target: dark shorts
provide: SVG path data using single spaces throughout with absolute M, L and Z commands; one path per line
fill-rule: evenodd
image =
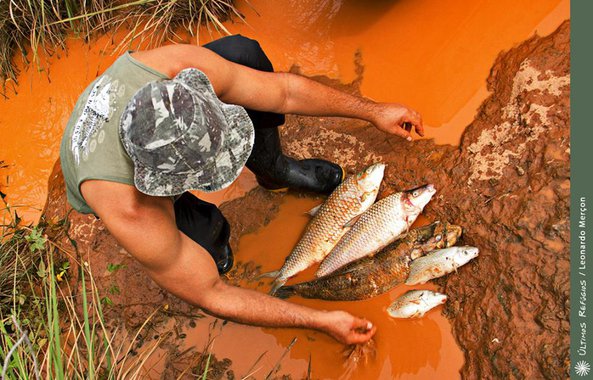
M 230 227 L 226 219 L 215 205 L 199 199 L 187 191 L 174 204 L 177 228 L 208 251 L 215 259 L 228 244 L 230 235 Z M 281 154 L 281 150 L 277 130 L 277 126 L 284 124 L 284 115 L 266 112 L 248 110 L 247 111 L 255 127 L 255 137 L 254 148 L 246 165 L 256 174 L 270 171 L 265 166 L 270 163 L 269 154 L 270 149 Z M 238 35 L 221 38 L 203 46 L 209 49 L 228 60 L 258 70 L 272 72 L 273 66 L 257 41 Z M 260 159 L 264 156 L 262 152 L 266 152 L 266 159 Z

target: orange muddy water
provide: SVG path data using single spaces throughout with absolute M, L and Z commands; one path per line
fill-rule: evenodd
M 412 106 L 422 113 L 427 127 L 427 136 L 443 144 L 457 144 L 464 127 L 473 119 L 477 107 L 486 96 L 485 79 L 497 55 L 536 33 L 548 34 L 569 16 L 569 0 L 489 0 L 436 2 L 427 0 L 374 1 L 338 0 L 276 1 L 250 0 L 251 8 L 238 1 L 249 25 L 227 22 L 229 31 L 258 39 L 278 71 L 286 71 L 296 63 L 305 75 L 323 75 L 349 82 L 355 78 L 354 55 L 360 50 L 364 74 L 361 89 L 363 95 L 379 101 L 397 101 Z M 343 347 L 321 334 L 309 331 L 264 329 L 228 324 L 222 328 L 212 348 L 218 358 L 230 357 L 236 375 L 245 376 L 262 352 L 267 352 L 258 365 L 257 378 L 264 377 L 295 336 L 299 339 L 283 360 L 280 373 L 292 373 L 296 379 L 304 375 L 311 357 L 313 378 L 388 379 L 392 378 L 455 379 L 464 360 L 452 337 L 449 324 L 437 308 L 419 320 L 391 320 L 384 311 L 391 301 L 407 289 L 400 287 L 391 292 L 367 301 L 351 302 L 326 302 L 294 298 L 293 301 L 318 308 L 341 309 L 369 318 L 378 326 L 374 356 L 354 368 L 344 367 Z M 61 133 L 79 93 L 117 57 L 108 54 L 110 39 L 104 36 L 88 47 L 77 40 L 68 41 L 68 52 L 42 58 L 43 72 L 33 65 L 22 69 L 18 86 L 7 85 L 16 89 L 16 94 L 9 91 L 7 100 L 0 100 L 0 157 L 9 167 L 0 170 L 0 184 L 10 203 L 26 220 L 35 221 L 45 201 L 47 178 L 58 155 Z M 299 237 L 307 221 L 304 212 L 320 201 L 286 196 L 277 218 L 257 232 L 242 238 L 236 255 L 240 261 L 255 260 L 265 271 L 279 268 Z M 209 195 L 208 200 L 218 203 L 240 196 L 257 184 L 247 170 L 234 186 L 224 191 Z M 188 330 L 183 345 L 203 347 L 209 324 L 200 321 L 195 329 Z M 155 357 L 147 373 L 156 378 L 162 361 Z M 201 43 L 216 38 L 203 32 Z M 313 275 L 310 271 L 297 276 L 299 281 Z
M 334 310 L 344 310 L 372 321 L 378 329 L 373 346 L 366 354 L 348 359 L 345 347 L 322 333 L 297 329 L 264 329 L 237 325 L 232 323 L 214 330 L 216 337 L 212 349 L 218 358 L 228 357 L 233 359 L 232 370 L 240 377 L 248 374 L 261 354 L 267 352 L 255 368 L 259 368 L 254 378 L 264 378 L 277 362 L 294 337 L 298 340 L 283 360 L 280 374 L 290 374 L 296 379 L 305 378 L 310 360 L 313 379 L 336 379 L 340 378 L 361 379 L 453 379 L 459 377 L 458 372 L 463 362 L 463 356 L 452 336 L 449 323 L 440 313 L 440 307 L 430 311 L 422 319 L 410 320 L 395 320 L 387 315 L 386 309 L 393 300 L 412 287 L 400 286 L 389 292 L 366 301 L 342 302 L 311 300 L 294 297 L 289 300 L 293 302 L 319 309 Z M 306 212 L 320 203 L 319 199 L 300 198 L 286 194 L 275 219 L 256 233 L 243 236 L 240 241 L 237 256 L 239 260 L 252 259 L 262 265 L 262 271 L 267 272 L 279 268 L 296 243 L 310 218 Z M 208 335 L 209 324 L 214 318 L 198 321 L 196 328 L 183 331 L 187 336 L 180 351 L 193 345 L 202 348 Z M 288 284 L 313 279 L 315 266 L 290 279 Z M 269 291 L 269 280 L 256 283 L 244 283 L 243 286 L 265 291 Z M 414 286 L 414 289 L 436 289 L 436 285 Z M 426 218 L 421 218 L 414 226 L 427 224 Z M 158 373 L 159 364 L 154 363 L 154 376 Z

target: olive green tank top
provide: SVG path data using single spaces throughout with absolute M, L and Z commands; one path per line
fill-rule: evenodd
M 60 153 L 62 171 L 64 176 L 68 201 L 74 209 L 82 213 L 94 213 L 85 201 L 80 191 L 80 186 L 86 179 L 104 180 L 133 185 L 134 166 L 131 160 L 125 151 L 119 137 L 119 127 L 121 114 L 131 97 L 142 87 L 149 82 L 167 78 L 167 76 L 143 64 L 135 59 L 127 52 L 116 60 L 106 71 L 88 86 L 78 100 L 68 122 L 61 142 Z

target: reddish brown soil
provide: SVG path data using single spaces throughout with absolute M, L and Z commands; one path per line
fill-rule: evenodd
M 511 99 L 513 80 L 521 65 L 526 60 L 539 71 L 538 80 L 554 82 L 554 77 L 567 79 L 570 71 L 570 24 L 566 21 L 556 32 L 545 38 L 533 38 L 498 57 L 487 81 L 492 94 L 481 106 L 474 121 L 464 133 L 458 156 L 450 161 L 452 165 L 440 173 L 449 177 L 438 198 L 428 210 L 434 215 L 454 221 L 465 226 L 465 243 L 481 247 L 480 258 L 472 263 L 472 270 L 440 282 L 452 301 L 446 310 L 453 323 L 454 332 L 465 353 L 466 363 L 462 370 L 463 378 L 569 378 L 569 268 L 570 118 L 569 85 L 562 85 L 556 94 L 549 90 L 529 90 L 530 78 L 524 84 L 529 88 L 521 90 Z M 482 133 L 509 119 L 512 128 L 497 133 L 508 134 L 506 142 L 482 147 L 481 153 L 503 154 L 504 150 L 516 151 L 524 143 L 525 150 L 512 158 L 498 176 L 466 186 L 475 158 L 472 146 Z M 514 103 L 516 112 L 508 119 L 504 118 L 500 109 Z M 528 113 L 540 105 L 546 108 L 545 114 L 530 118 Z
M 286 152 L 299 157 L 324 157 L 339 162 L 351 173 L 376 160 L 388 163 L 381 196 L 428 182 L 435 184 L 439 192 L 425 210 L 430 219 L 447 220 L 465 227 L 463 244 L 479 246 L 481 255 L 457 275 L 444 278 L 438 282 L 450 299 L 444 312 L 451 320 L 455 337 L 466 355 L 462 378 L 511 378 L 524 379 L 568 377 L 569 317 L 569 115 L 569 23 L 565 22 L 550 36 L 532 38 L 498 57 L 487 80 L 490 94 L 479 109 L 476 118 L 466 129 L 459 147 L 435 145 L 432 140 L 421 140 L 411 143 L 384 134 L 365 123 L 351 120 L 290 117 L 282 132 Z M 125 292 L 110 296 L 114 303 L 109 312 L 113 321 L 123 321 L 128 328 L 137 327 L 155 308 L 159 309 L 153 321 L 148 339 L 172 316 L 178 317 L 171 339 L 183 339 L 174 333 L 199 316 L 199 311 L 178 300 L 156 286 L 110 236 L 100 221 L 73 212 L 68 215 L 71 225 L 70 234 L 78 243 L 78 251 L 96 268 L 99 287 L 107 290 L 112 283 L 125 284 Z M 281 197 L 258 189 L 221 207 L 233 227 L 232 244 L 235 248 L 239 237 L 267 223 L 276 213 Z M 45 212 L 45 218 L 64 218 L 68 212 L 61 173 L 57 164 L 49 182 L 49 197 Z M 316 79 L 356 92 L 363 72 L 355 83 L 345 86 L 323 78 Z M 114 273 L 102 270 L 109 263 L 123 263 L 128 267 Z M 238 266 L 238 272 L 258 271 L 252 264 Z M 229 376 L 225 362 L 221 361 L 219 375 Z M 177 373 L 175 363 L 170 363 L 171 376 Z

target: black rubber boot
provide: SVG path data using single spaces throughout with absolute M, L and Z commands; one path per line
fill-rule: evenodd
M 285 123 L 284 115 L 247 109 L 246 110 L 255 128 L 255 143 L 250 157 L 247 163 L 247 167 L 256 174 L 259 184 L 268 189 L 281 191 L 289 188 L 326 194 L 331 192 L 343 179 L 344 174 L 341 167 L 328 161 L 316 159 L 298 161 L 283 155 L 277 127 Z M 257 41 L 238 35 L 224 37 L 203 46 L 228 60 L 260 71 L 273 72 L 273 65 Z
M 342 182 L 345 173 L 339 165 L 322 159 L 312 159 L 296 160 L 283 154 L 281 149 L 278 129 L 276 127 L 256 129 L 254 147 L 246 166 L 256 174 L 257 180 L 260 185 L 268 190 L 279 191 L 290 189 L 326 194 L 330 193 Z
M 343 179 L 343 169 L 338 165 L 325 160 L 317 159 L 307 159 L 299 161 L 283 155 L 277 158 L 275 165 L 275 173 L 277 176 L 273 178 L 269 176 L 257 176 L 257 180 L 260 185 L 265 188 L 272 191 L 278 191 L 290 189 L 308 191 L 325 194 L 329 194 L 340 184 Z
M 234 257 L 230 245 L 226 244 L 223 248 L 222 251 L 216 254 L 211 254 L 216 263 L 217 268 L 220 275 L 222 275 L 230 271 L 234 264 Z
M 174 204 L 174 208 L 177 228 L 201 246 L 208 251 L 216 264 L 219 274 L 225 274 L 232 268 L 234 261 L 233 254 L 229 244 L 230 232 L 230 227 L 226 219 L 217 207 L 194 196 L 193 194 L 186 192 L 177 199 Z

